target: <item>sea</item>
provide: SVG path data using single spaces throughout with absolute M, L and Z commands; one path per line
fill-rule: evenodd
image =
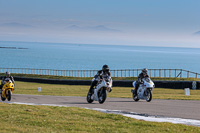
M 154 69 L 183 69 L 195 72 L 200 73 L 200 48 L 190 48 L 168 47 L 161 47 L 139 46 L 113 45 L 82 44 L 58 43 L 52 43 L 30 42 L 0 41 L 0 68 L 25 68 L 46 69 L 69 70 L 97 70 L 101 69 L 104 64 L 107 64 L 111 70 L 128 69 L 139 69 L 143 68 Z

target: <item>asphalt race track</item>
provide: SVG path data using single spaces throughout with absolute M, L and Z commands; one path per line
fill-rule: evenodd
M 75 107 L 97 108 L 103 109 L 114 110 L 119 110 L 127 112 L 133 112 L 144 115 L 149 115 L 167 117 L 182 118 L 187 119 L 200 120 L 200 101 L 186 100 L 162 100 L 154 99 L 153 98 L 151 102 L 146 102 L 145 100 L 141 100 L 137 102 L 134 102 L 133 99 L 129 98 L 107 98 L 105 102 L 102 104 L 100 104 L 96 101 L 90 104 L 86 102 L 86 97 L 63 96 L 56 96 L 34 95 L 26 95 L 14 94 L 13 93 L 11 102 L 29 103 L 40 104 L 53 104 L 66 106 Z

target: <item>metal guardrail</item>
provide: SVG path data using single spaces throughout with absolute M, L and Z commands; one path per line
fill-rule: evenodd
M 23 68 L 0 68 L 0 73 L 4 73 L 7 71 L 17 74 L 26 74 L 45 75 L 62 76 L 73 77 L 92 77 L 96 74 L 98 70 L 64 70 L 46 69 L 41 69 Z M 200 74 L 195 72 L 187 71 L 189 70 L 179 69 L 148 69 L 148 73 L 150 77 L 162 77 L 166 78 L 169 77 L 174 78 L 178 77 L 183 78 L 200 78 Z M 136 77 L 138 76 L 142 69 L 124 69 L 120 70 L 110 70 L 112 77 Z

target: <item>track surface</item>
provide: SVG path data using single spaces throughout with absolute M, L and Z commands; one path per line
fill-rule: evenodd
M 200 120 L 200 101 L 182 100 L 162 100 L 154 99 L 150 102 L 146 102 L 145 100 L 141 100 L 137 102 L 135 102 L 130 98 L 107 98 L 105 102 L 102 104 L 100 104 L 96 101 L 90 104 L 88 104 L 85 97 L 62 96 L 54 96 L 34 95 L 24 95 L 15 94 L 11 96 L 13 97 L 12 98 L 11 102 L 34 103 L 37 104 L 54 104 L 67 106 L 78 107 L 97 108 L 113 110 L 118 110 L 130 112 L 135 112 L 135 113 L 152 115 L 159 116 L 169 117 L 182 118 L 189 119 Z

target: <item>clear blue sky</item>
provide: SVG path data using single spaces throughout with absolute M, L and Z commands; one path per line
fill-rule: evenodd
M 132 45 L 149 46 L 164 46 L 187 47 L 200 47 L 200 34 L 193 35 L 200 30 L 200 0 L 31 0 L 0 0 L 0 41 L 23 41 L 52 42 L 75 43 L 102 44 Z

